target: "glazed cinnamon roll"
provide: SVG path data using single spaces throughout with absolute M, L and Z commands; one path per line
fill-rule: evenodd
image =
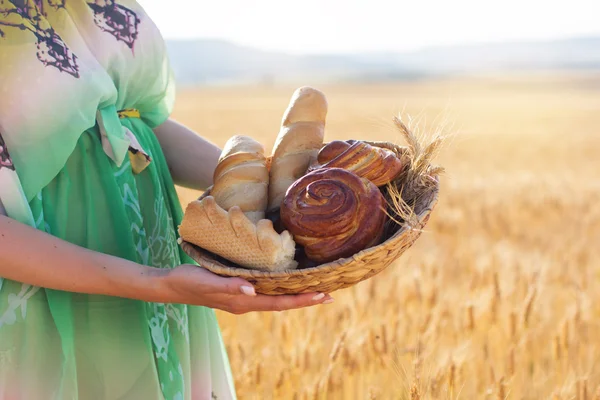
M 349 171 L 339 168 L 326 168 L 312 171 L 296 181 L 287 191 L 282 204 L 280 212 L 282 223 L 293 236 L 296 243 L 303 246 L 307 257 L 315 262 L 324 263 L 350 256 L 366 248 L 378 244 L 382 237 L 386 215 L 385 210 L 386 202 L 380 191 L 372 182 Z
M 312 169 L 323 168 L 342 168 L 353 172 L 359 176 L 370 180 L 378 187 L 385 185 L 397 177 L 403 170 L 404 164 L 392 151 L 371 145 L 362 141 L 353 140 L 343 141 L 336 140 L 329 143 L 320 150 L 317 159 L 319 166 Z

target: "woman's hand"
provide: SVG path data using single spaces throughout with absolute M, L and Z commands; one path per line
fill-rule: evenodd
M 181 265 L 164 273 L 161 277 L 160 289 L 169 302 L 174 303 L 197 305 L 218 309 L 235 314 L 243 314 L 254 311 L 281 311 L 306 307 L 326 303 L 334 301 L 328 294 L 314 293 L 295 295 L 283 295 L 273 296 L 256 294 L 252 285 L 243 279 L 239 278 L 227 278 L 221 277 L 197 266 L 191 265 Z

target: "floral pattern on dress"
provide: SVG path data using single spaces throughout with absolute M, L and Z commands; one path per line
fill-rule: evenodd
M 46 19 L 48 8 L 58 9 L 65 8 L 66 0 L 0 0 L 0 39 L 7 35 L 8 28 L 30 32 L 36 37 L 36 55 L 39 61 L 46 66 L 53 67 L 76 78 L 80 77 L 78 58 L 71 50 Z M 110 34 L 133 50 L 139 31 L 140 19 L 136 13 L 130 9 L 118 4 L 113 0 L 97 0 L 87 3 L 94 15 L 94 22 L 99 29 Z
M 140 262 L 145 265 L 151 265 L 158 268 L 173 268 L 172 261 L 177 259 L 176 240 L 171 216 L 163 211 L 164 197 L 159 192 L 154 202 L 155 223 L 146 229 L 139 197 L 139 193 L 136 182 L 131 173 L 131 165 L 128 160 L 113 173 L 121 190 L 122 200 L 130 217 L 131 223 L 131 233 L 136 252 Z M 170 354 L 174 347 L 173 340 L 172 322 L 175 322 L 182 336 L 189 342 L 189 336 L 187 307 L 181 305 L 147 302 L 146 306 L 148 321 L 148 325 L 158 372 L 161 382 L 171 381 L 171 386 L 162 385 L 163 394 L 166 399 L 183 399 L 184 392 L 175 389 L 184 387 L 184 376 L 173 363 L 173 359 Z
M 138 37 L 138 28 L 140 19 L 135 12 L 128 8 L 118 4 L 113 0 L 97 0 L 87 3 L 94 13 L 94 22 L 101 30 L 110 34 L 133 50 L 135 42 Z
M 0 135 L 0 169 L 5 168 L 9 169 L 10 170 L 15 171 L 15 169 L 11 158 L 6 145 L 3 138 L 1 134 Z
M 76 78 L 80 78 L 77 56 L 71 52 L 69 48 L 59 35 L 54 30 L 47 20 L 44 11 L 45 7 L 52 7 L 56 9 L 64 8 L 64 1 L 48 0 L 47 1 L 41 0 L 32 1 L 24 0 L 0 0 L 0 38 L 5 37 L 9 28 L 32 32 L 36 39 L 36 55 L 39 61 L 46 66 L 53 67 Z

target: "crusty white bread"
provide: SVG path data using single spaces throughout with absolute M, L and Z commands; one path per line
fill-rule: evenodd
M 325 95 L 318 90 L 308 87 L 301 87 L 295 91 L 283 116 L 279 133 L 276 139 L 270 159 L 270 169 L 268 203 L 267 211 L 271 211 L 280 207 L 285 193 L 292 183 L 305 174 L 310 165 L 316 163 L 318 153 L 323 145 L 325 125 L 328 107 Z
M 258 142 L 250 137 L 242 135 L 235 135 L 229 139 L 223 149 L 213 176 L 213 186 L 211 190 L 211 194 L 219 206 L 226 210 L 234 206 L 239 206 L 246 216 L 255 223 L 264 218 L 268 200 L 268 189 L 269 175 L 266 158 L 264 154 L 264 147 Z
M 179 231 L 181 239 L 214 253 L 245 268 L 273 272 L 296 269 L 299 264 L 294 260 L 295 252 L 295 242 L 287 230 L 279 234 L 274 230 L 272 222 L 266 219 L 262 219 L 256 224 L 246 217 L 238 206 L 231 207 L 228 212 L 218 205 L 212 196 L 208 196 L 202 199 L 188 203 Z

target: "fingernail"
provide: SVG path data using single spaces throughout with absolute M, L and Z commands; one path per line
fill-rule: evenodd
M 332 298 L 328 299 L 321 304 L 329 304 L 334 302 L 334 300 L 335 299 Z
M 242 293 L 249 296 L 256 296 L 256 293 L 254 288 L 250 286 L 241 286 L 241 288 L 240 288 Z
M 314 301 L 318 301 L 324 298 L 325 296 L 325 294 L 323 293 L 321 293 L 316 295 L 311 299 Z

